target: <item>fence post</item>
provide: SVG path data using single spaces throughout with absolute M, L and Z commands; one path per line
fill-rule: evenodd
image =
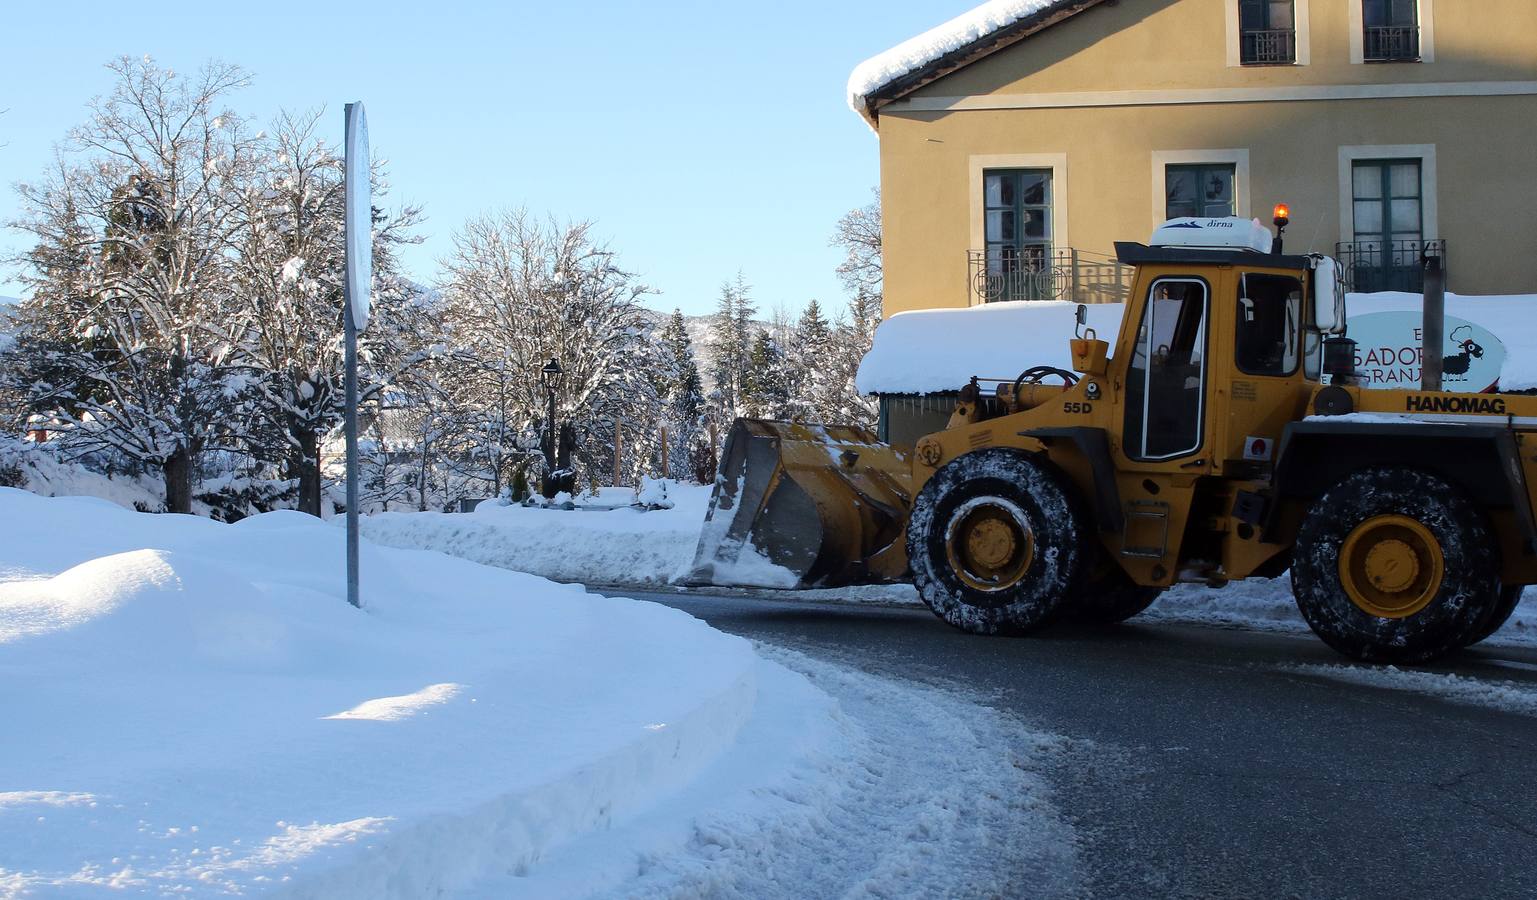
M 1070 258 L 1071 274 L 1070 278 L 1071 288 L 1071 295 L 1068 300 L 1076 303 L 1081 302 L 1080 289 L 1079 255 L 1077 248 L 1070 248 Z

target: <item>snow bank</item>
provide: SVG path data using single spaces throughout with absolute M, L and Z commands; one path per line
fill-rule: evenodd
M 1013 381 L 1027 367 L 1050 364 L 1071 371 L 1070 339 L 1074 336 L 1076 303 L 1064 301 L 1018 301 L 993 303 L 972 307 L 912 311 L 895 314 L 881 323 L 857 374 L 856 387 L 862 393 L 930 393 L 959 390 L 972 376 Z M 1094 304 L 1088 306 L 1089 326 L 1103 339 L 1114 342 L 1123 312 L 1122 304 Z
M 645 510 L 625 506 L 634 495 L 631 489 L 604 489 L 596 499 L 574 498 L 582 504 L 571 510 L 482 503 L 473 514 L 415 513 L 383 513 L 362 518 L 362 533 L 376 543 L 395 547 L 437 550 L 484 564 L 533 573 L 557 581 L 580 583 L 662 585 L 691 564 L 709 501 L 710 487 L 672 484 L 667 491 L 672 508 Z
M 564 842 L 648 809 L 712 764 L 733 741 L 754 710 L 761 663 L 748 643 L 662 606 L 589 595 L 580 590 L 429 553 L 363 546 L 364 611 L 346 605 L 341 569 L 343 530 L 294 512 L 270 513 L 229 526 L 191 516 L 143 516 L 95 499 L 51 499 L 0 488 L 0 706 L 8 739 L 0 743 L 0 897 L 256 893 L 325 898 L 437 896 L 497 871 L 527 870 Z
M 866 110 L 866 98 L 888 84 L 915 71 L 949 53 L 986 37 L 1027 17 L 1061 4 L 1066 0 L 991 0 L 964 14 L 904 42 L 859 64 L 850 75 L 847 86 L 848 104 L 853 111 L 863 114 Z
M 126 508 L 151 511 L 163 509 L 163 483 L 153 478 L 120 476 L 110 477 L 90 470 L 81 465 L 62 462 L 46 447 L 30 441 L 0 436 L 0 484 L 11 487 L 20 487 L 43 496 L 89 496 L 104 499 Z

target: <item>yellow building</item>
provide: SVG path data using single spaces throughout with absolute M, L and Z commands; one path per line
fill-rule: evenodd
M 1285 201 L 1293 212 L 1285 249 L 1337 254 L 1355 290 L 1419 290 L 1422 251 L 1444 255 L 1451 290 L 1467 294 L 1537 293 L 1537 0 L 996 0 L 859 66 L 850 81 L 850 102 L 879 134 L 884 229 L 885 312 L 971 305 L 998 299 L 1119 299 L 1127 273 L 1111 259 L 1114 240 L 1145 241 L 1156 224 L 1172 216 L 1254 216 L 1269 221 L 1272 205 Z

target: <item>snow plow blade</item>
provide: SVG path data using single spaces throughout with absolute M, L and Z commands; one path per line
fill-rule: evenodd
M 879 441 L 866 428 L 738 419 L 728 434 L 692 570 L 682 581 L 687 584 L 746 585 L 783 588 L 837 586 L 894 581 L 904 578 L 908 566 L 903 538 L 910 497 L 910 466 L 906 455 Z

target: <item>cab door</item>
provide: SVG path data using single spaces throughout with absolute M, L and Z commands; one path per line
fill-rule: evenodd
M 1201 450 L 1205 437 L 1208 337 L 1212 290 L 1208 280 L 1199 277 L 1171 275 L 1157 278 L 1152 283 L 1127 368 L 1122 446 L 1129 461 L 1156 463 L 1188 456 Z
M 1177 560 L 1198 477 L 1207 474 L 1211 327 L 1214 294 L 1212 281 L 1202 277 L 1170 273 L 1154 277 L 1141 306 L 1141 320 L 1130 344 L 1122 349 L 1126 359 L 1120 450 L 1126 461 L 1117 477 L 1123 508 L 1123 527 L 1117 539 L 1106 543 L 1127 571 L 1143 584 L 1169 583 L 1178 570 Z
M 1268 479 L 1278 441 L 1286 423 L 1297 417 L 1310 391 L 1301 374 L 1304 363 L 1304 271 L 1239 271 L 1236 280 L 1236 303 L 1231 307 L 1232 324 L 1216 326 L 1232 329 L 1233 361 L 1225 376 L 1226 420 L 1215 462 L 1229 478 Z

